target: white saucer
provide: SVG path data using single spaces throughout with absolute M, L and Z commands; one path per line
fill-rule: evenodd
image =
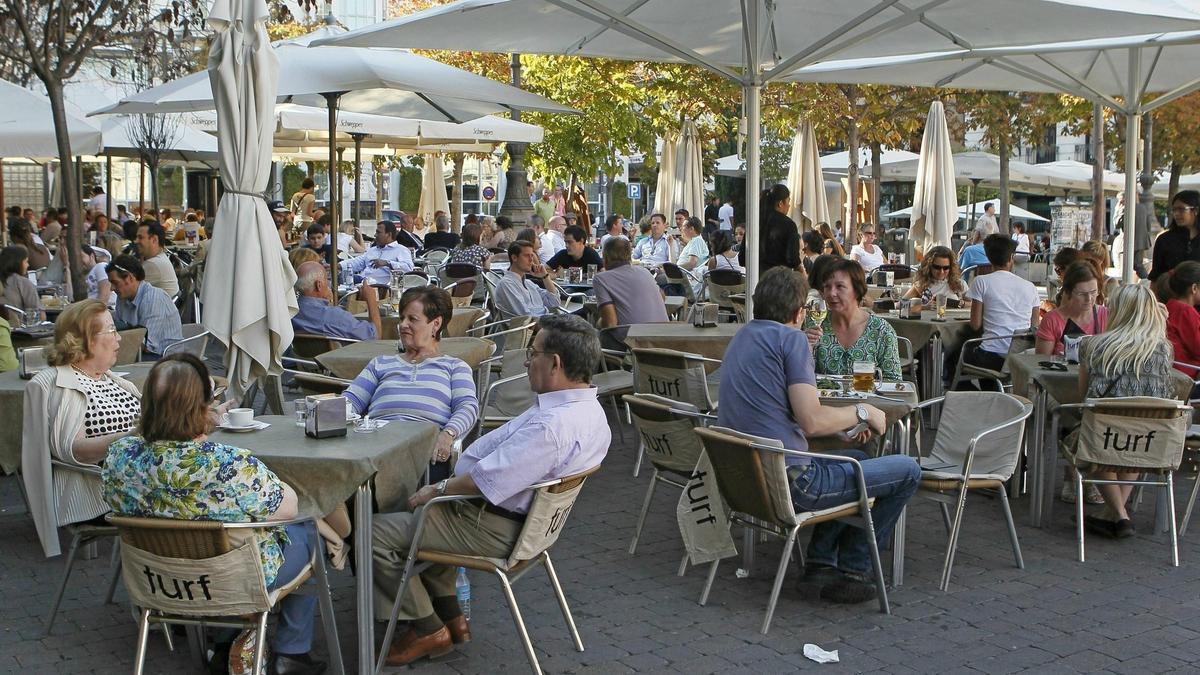
M 263 429 L 269 427 L 269 423 L 257 420 L 252 421 L 249 425 L 243 426 L 235 426 L 230 424 L 228 420 L 228 415 L 223 415 L 218 428 L 228 431 L 237 433 L 241 433 Z

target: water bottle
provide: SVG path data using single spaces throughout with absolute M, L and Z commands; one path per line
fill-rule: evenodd
M 467 621 L 471 621 L 471 592 L 469 580 L 466 573 L 465 568 L 459 566 L 456 581 L 456 586 L 457 600 L 463 615 Z

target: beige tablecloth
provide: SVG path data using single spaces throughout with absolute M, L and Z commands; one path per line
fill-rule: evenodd
M 397 354 L 397 342 L 393 340 L 375 340 L 355 343 L 317 356 L 315 360 L 337 377 L 351 380 L 359 374 L 372 358 Z M 491 356 L 495 345 L 489 340 L 471 337 L 444 338 L 440 343 L 441 353 L 463 359 L 474 371 L 482 360 Z
M 698 354 L 707 358 L 722 359 L 731 339 L 743 324 L 725 323 L 709 328 L 700 328 L 684 322 L 636 324 L 630 327 L 625 342 L 631 348 L 662 348 Z M 715 368 L 715 364 L 705 364 L 714 366 L 707 369 L 711 372 Z
M 319 515 L 327 513 L 353 495 L 358 486 L 375 476 L 375 496 L 381 511 L 400 510 L 420 479 L 433 453 L 438 427 L 430 422 L 394 421 L 374 433 L 361 434 L 348 427 L 346 436 L 322 439 L 308 438 L 289 416 L 264 416 L 257 419 L 270 423 L 271 427 L 258 431 L 239 433 L 217 430 L 210 438 L 215 441 L 249 450 L 297 492 L 301 515 Z
M 886 396 L 872 395 L 864 399 L 840 398 L 830 398 L 824 397 L 820 399 L 822 406 L 839 407 L 851 406 L 860 403 L 871 405 L 883 411 L 886 417 L 888 427 L 907 416 L 919 402 L 919 395 L 914 391 L 892 394 Z M 848 446 L 846 441 L 836 436 L 816 437 L 809 439 L 811 450 L 817 452 L 842 449 Z

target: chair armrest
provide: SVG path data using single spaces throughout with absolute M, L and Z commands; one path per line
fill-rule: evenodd
M 945 399 L 945 396 L 940 396 L 923 401 L 919 403 L 915 406 L 914 410 L 920 410 L 931 407 L 935 405 L 943 403 Z
M 289 525 L 306 523 L 307 522 L 314 522 L 320 517 L 316 516 L 298 516 L 294 518 L 282 520 L 272 520 L 248 522 L 223 522 L 222 524 L 225 529 L 265 529 L 275 527 L 285 527 Z
M 297 357 L 281 356 L 281 363 L 284 365 L 292 364 L 317 368 L 321 368 L 320 364 L 316 361 Z M 288 371 L 285 367 L 285 372 L 289 372 Z
M 510 320 L 504 319 L 496 321 L 476 326 L 474 326 L 467 330 L 467 334 L 471 334 L 488 329 L 489 328 L 503 324 L 507 324 Z

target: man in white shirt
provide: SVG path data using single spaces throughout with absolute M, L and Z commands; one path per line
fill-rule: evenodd
M 375 286 L 389 286 L 393 270 L 405 273 L 413 270 L 414 265 L 412 255 L 408 248 L 400 245 L 395 240 L 396 225 L 390 221 L 381 221 L 377 224 L 374 244 L 362 255 L 347 261 L 340 263 L 340 270 L 360 276 Z
M 529 410 L 468 446 L 455 466 L 454 476 L 418 490 L 407 500 L 411 513 L 387 513 L 374 516 L 372 541 L 376 617 L 388 618 L 406 566 L 406 559 L 422 507 L 428 508 L 421 540 L 423 547 L 445 552 L 506 558 L 520 535 L 533 500 L 531 485 L 584 473 L 600 465 L 607 453 L 612 436 L 591 379 L 602 356 L 596 332 L 584 319 L 572 316 L 547 316 L 538 321 L 539 330 L 527 355 L 529 386 L 538 398 Z M 470 639 L 470 628 L 455 597 L 456 568 L 434 564 L 409 581 L 401 606 L 402 617 L 410 620 L 408 631 L 392 643 L 385 663 L 390 666 L 402 666 L 429 655 L 443 654 Z M 423 506 L 442 495 L 470 495 L 474 499 Z
M 542 263 L 546 263 L 560 251 L 567 247 L 562 233 L 566 227 L 566 219 L 562 216 L 553 216 L 548 221 L 544 232 L 539 235 L 540 245 L 538 255 Z
M 633 254 L 633 259 L 643 261 L 643 263 L 651 263 L 655 266 L 659 266 L 671 260 L 669 239 L 666 235 L 666 217 L 662 214 L 656 213 L 651 216 L 651 234 L 636 247 Z
M 984 213 L 976 220 L 975 229 L 981 232 L 984 237 L 989 236 L 998 232 L 998 224 L 995 213 L 995 203 L 987 203 L 984 208 Z
M 734 217 L 734 209 L 730 202 L 726 201 L 720 208 L 718 212 L 718 216 L 720 221 L 720 229 L 725 230 L 732 230 L 733 226 L 732 222 Z
M 558 289 L 540 261 L 531 243 L 523 241 L 516 241 L 508 247 L 508 252 L 510 265 L 497 285 L 494 298 L 496 306 L 503 318 L 526 315 L 531 316 L 543 316 L 561 305 L 558 294 Z M 540 287 L 526 278 L 527 274 L 542 280 L 546 288 Z
M 994 272 L 973 278 L 966 296 L 972 301 L 970 323 L 972 330 L 981 331 L 985 339 L 963 357 L 968 362 L 991 370 L 1000 371 L 1004 365 L 1013 333 L 1037 327 L 1040 319 L 1040 298 L 1034 285 L 1012 273 L 1015 242 L 1004 234 L 994 234 L 987 237 L 983 244 L 988 260 L 994 268 Z
M 600 250 L 603 251 L 606 243 L 613 238 L 620 238 L 628 241 L 628 237 L 624 233 L 624 219 L 619 215 L 614 214 L 608 218 L 605 224 L 605 233 L 601 239 L 599 245 Z
M 163 290 L 172 299 L 179 291 L 178 279 L 174 268 L 165 250 L 167 236 L 162 225 L 154 222 L 149 222 L 138 227 L 135 243 L 144 268 L 146 282 Z
M 100 186 L 93 187 L 93 194 L 88 203 L 88 208 L 95 213 L 107 214 L 111 217 L 116 213 L 110 213 L 108 201 L 108 196 Z M 117 206 L 113 203 L 113 210 Z

